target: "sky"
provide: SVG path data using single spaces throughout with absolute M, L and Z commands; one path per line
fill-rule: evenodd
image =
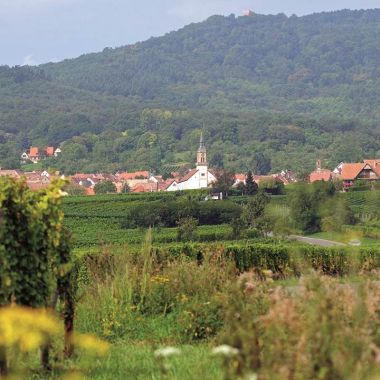
M 85 53 L 101 51 L 106 47 L 117 47 L 145 40 L 152 36 L 159 36 L 182 27 L 192 22 L 199 22 L 214 14 L 229 15 L 233 13 L 238 16 L 247 8 L 262 14 L 273 14 L 284 13 L 288 15 L 295 14 L 299 16 L 316 12 L 344 9 L 361 9 L 380 8 L 380 0 L 0 0 L 0 65 L 34 65 L 47 62 L 53 62 L 75 57 Z

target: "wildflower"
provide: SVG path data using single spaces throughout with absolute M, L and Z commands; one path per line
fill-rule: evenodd
M 75 345 L 89 352 L 92 352 L 101 356 L 105 355 L 108 352 L 109 348 L 109 344 L 91 335 L 82 334 L 80 335 L 76 335 L 74 341 Z
M 247 375 L 245 379 L 248 380 L 257 380 L 258 378 L 257 374 L 255 373 L 251 373 Z
M 164 348 L 158 349 L 154 352 L 154 356 L 157 358 L 175 356 L 173 355 L 178 355 L 182 352 L 180 350 L 174 347 L 170 347 L 165 347 Z
M 220 345 L 212 350 L 212 354 L 215 355 L 220 355 L 228 357 L 237 355 L 239 352 L 239 350 L 235 348 L 228 345 Z

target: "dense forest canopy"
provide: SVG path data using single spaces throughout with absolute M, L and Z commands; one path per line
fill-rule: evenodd
M 380 67 L 380 10 L 356 11 L 346 10 L 300 17 L 251 15 L 247 17 L 213 16 L 204 22 L 190 25 L 178 31 L 134 45 L 113 49 L 107 48 L 102 52 L 37 67 L 0 67 L 0 166 L 17 167 L 21 151 L 30 145 L 62 145 L 64 153 L 60 159 L 47 163 L 66 172 L 81 171 L 151 169 L 157 171 L 167 171 L 185 164 L 192 164 L 200 132 L 204 130 L 212 164 L 236 170 L 252 169 L 259 173 L 289 169 L 301 172 L 311 169 L 317 157 L 323 159 L 326 166 L 333 167 L 341 161 L 353 161 L 380 155 Z

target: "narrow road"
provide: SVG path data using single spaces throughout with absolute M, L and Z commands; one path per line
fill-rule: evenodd
M 309 244 L 327 247 L 341 246 L 345 246 L 347 245 L 339 242 L 337 242 L 328 240 L 320 239 L 313 238 L 295 235 L 288 236 L 292 239 Z

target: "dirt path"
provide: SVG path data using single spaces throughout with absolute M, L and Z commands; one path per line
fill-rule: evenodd
M 313 245 L 315 245 L 327 247 L 341 246 L 345 246 L 347 245 L 339 242 L 337 242 L 328 240 L 313 238 L 302 236 L 295 235 L 291 235 L 290 238 L 298 241 Z

